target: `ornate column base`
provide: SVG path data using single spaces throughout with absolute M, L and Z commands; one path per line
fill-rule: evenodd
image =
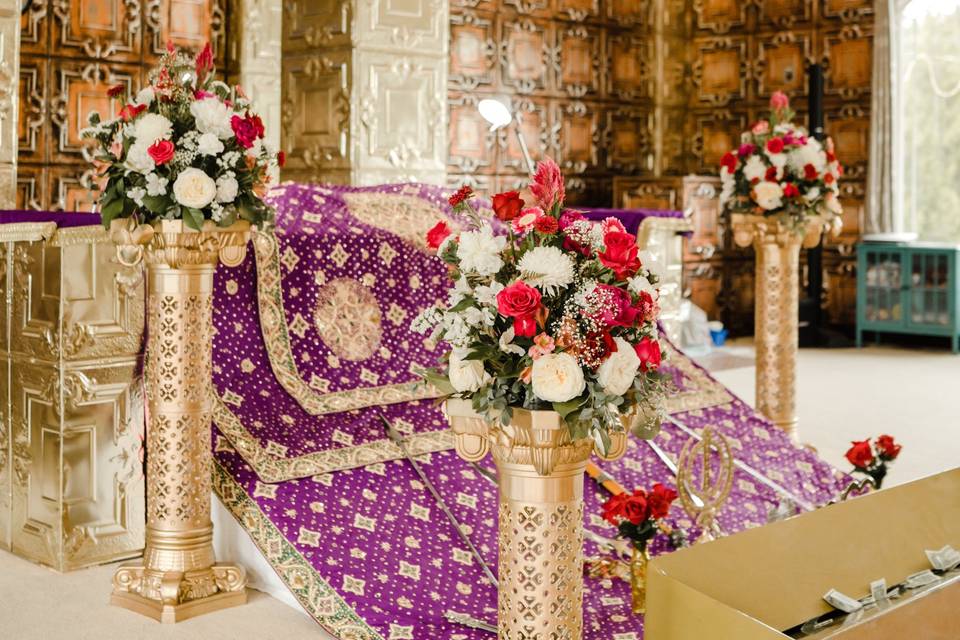
M 177 623 L 196 616 L 247 603 L 245 569 L 230 565 L 215 565 L 204 569 L 193 571 L 155 571 L 143 566 L 124 566 L 117 571 L 113 580 L 114 589 L 109 603 L 154 619 L 162 623 Z M 150 594 L 147 598 L 142 593 Z

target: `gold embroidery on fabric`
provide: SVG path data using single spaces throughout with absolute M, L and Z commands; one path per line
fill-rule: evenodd
M 415 195 L 405 195 L 394 193 L 347 193 L 342 196 L 352 215 L 364 223 L 377 228 L 385 230 L 420 248 L 425 248 L 425 238 L 428 231 L 439 221 L 444 221 L 452 228 L 460 228 L 457 224 L 446 216 L 440 208 Z
M 338 356 L 349 361 L 361 361 L 373 356 L 379 348 L 382 336 L 382 314 L 375 295 L 369 288 L 353 278 L 337 278 L 324 285 L 318 292 L 314 320 L 316 329 L 325 345 Z
M 667 397 L 665 401 L 667 412 L 671 414 L 707 408 L 732 402 L 733 397 L 722 384 L 710 378 L 708 374 L 694 363 L 689 357 L 679 351 L 665 339 L 662 343 L 669 354 L 667 361 L 668 365 L 677 369 L 684 375 L 684 385 L 691 388 Z
M 326 631 L 338 638 L 350 638 L 354 640 L 383 640 L 383 636 L 366 623 L 347 603 L 338 592 L 329 585 L 269 519 L 263 513 L 258 506 L 220 464 L 215 462 L 213 466 L 213 487 L 223 503 L 248 532 L 271 566 L 304 608 Z
M 269 450 L 261 446 L 258 440 L 249 433 L 240 420 L 215 392 L 214 423 L 228 439 L 236 450 L 264 482 L 277 482 L 359 467 L 402 458 L 404 454 L 397 445 L 387 439 L 379 440 L 363 444 L 319 451 L 292 458 L 281 457 L 276 449 Z M 446 429 L 408 436 L 405 440 L 406 449 L 413 455 L 418 455 L 449 450 L 454 447 L 453 433 Z
M 283 302 L 277 239 L 269 234 L 253 233 L 253 240 L 257 265 L 258 301 L 262 334 L 272 369 L 280 385 L 311 415 L 334 413 L 372 406 L 439 397 L 440 393 L 433 387 L 420 382 L 402 383 L 318 394 L 301 376 L 292 352 Z

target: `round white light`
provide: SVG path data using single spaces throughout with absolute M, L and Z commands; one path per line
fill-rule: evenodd
M 495 130 L 507 125 L 512 121 L 512 115 L 508 107 L 502 101 L 495 99 L 483 99 L 478 104 L 478 109 L 481 115 L 491 126 L 491 130 Z

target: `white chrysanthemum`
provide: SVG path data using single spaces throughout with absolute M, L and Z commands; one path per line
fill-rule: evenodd
M 460 268 L 464 271 L 473 271 L 480 275 L 492 275 L 498 272 L 503 265 L 503 261 L 500 254 L 506 243 L 506 238 L 502 236 L 494 236 L 492 229 L 488 224 L 484 224 L 478 229 L 461 233 L 457 252 L 457 256 L 460 262 Z
M 231 125 L 231 118 L 234 112 L 217 98 L 208 98 L 191 103 L 190 110 L 196 121 L 196 128 L 202 133 L 212 133 L 222 140 L 228 139 L 234 135 Z
M 810 136 L 805 145 L 793 149 L 789 154 L 789 165 L 793 171 L 799 175 L 804 175 L 804 167 L 808 164 L 813 165 L 818 174 L 824 173 L 827 163 L 826 155 L 817 139 Z
M 197 144 L 197 152 L 204 155 L 215 156 L 224 151 L 224 144 L 214 133 L 209 132 L 200 135 Z
M 173 130 L 171 121 L 162 115 L 153 113 L 146 113 L 137 119 L 134 126 L 134 136 L 138 144 L 149 146 L 158 140 L 165 139 L 169 139 L 172 135 Z
M 752 155 L 745 164 L 743 170 L 743 174 L 748 181 L 761 180 L 765 177 L 767 167 L 758 155 Z
M 764 181 L 755 185 L 753 190 L 756 202 L 762 208 L 766 210 L 771 210 L 776 209 L 782 206 L 783 188 L 777 183 Z
M 559 289 L 571 284 L 574 278 L 574 261 L 559 248 L 551 246 L 540 246 L 532 249 L 523 255 L 518 264 L 518 269 L 524 282 L 552 295 Z
M 125 165 L 128 170 L 144 174 L 148 174 L 154 171 L 155 167 L 155 162 L 148 152 L 148 144 L 137 142 L 128 149 L 125 161 Z

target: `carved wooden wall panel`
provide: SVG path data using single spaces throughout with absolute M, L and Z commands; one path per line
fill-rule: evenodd
M 20 87 L 19 91 L 17 203 L 18 208 L 89 209 L 94 197 L 79 131 L 86 126 L 88 112 L 95 109 L 110 117 L 119 106 L 104 94 L 110 86 L 122 83 L 137 89 L 169 40 L 181 47 L 196 50 L 211 40 L 222 69 L 226 38 L 224 25 L 226 0 L 36 0 L 21 18 Z

